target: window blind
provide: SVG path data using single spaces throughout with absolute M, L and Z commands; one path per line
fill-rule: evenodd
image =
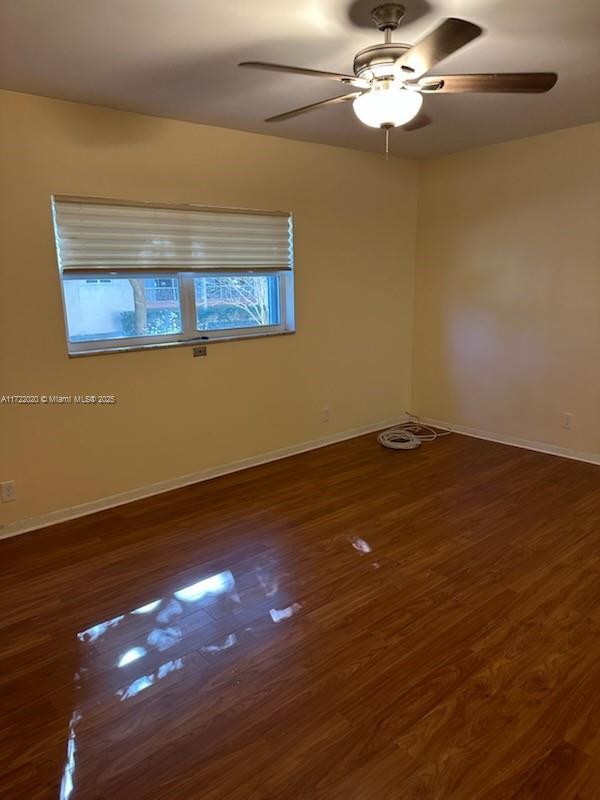
M 157 269 L 204 271 L 225 270 L 291 270 L 293 258 L 291 214 L 281 212 L 257 212 L 233 209 L 220 209 L 189 206 L 160 206 L 57 196 L 53 200 L 54 223 L 59 265 L 62 270 Z

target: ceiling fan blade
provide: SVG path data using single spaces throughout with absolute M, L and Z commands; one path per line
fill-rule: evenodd
M 442 24 L 418 42 L 401 56 L 396 62 L 397 68 L 413 77 L 419 77 L 430 70 L 445 58 L 476 38 L 483 32 L 479 26 L 464 20 L 456 18 L 447 18 Z
M 270 71 L 283 72 L 340 81 L 344 83 L 356 83 L 356 85 L 361 85 L 368 86 L 367 81 L 362 81 L 354 75 L 327 71 L 317 70 L 286 65 L 255 61 L 239 62 L 238 67 L 248 67 Z
M 355 92 L 323 100 L 276 115 L 266 119 L 265 122 L 275 122 L 280 121 L 315 110 L 319 109 L 326 106 L 333 105 L 358 97 L 361 93 L 359 92 Z
M 406 124 L 400 127 L 400 130 L 408 132 L 415 131 L 427 126 L 432 123 L 431 118 L 426 114 L 421 111 L 414 119 L 410 121 Z
M 440 76 L 433 76 L 421 79 L 417 84 L 423 92 L 440 93 L 481 92 L 510 93 L 543 93 L 549 91 L 556 84 L 558 77 L 557 73 L 550 72 L 548 73 L 502 73 Z

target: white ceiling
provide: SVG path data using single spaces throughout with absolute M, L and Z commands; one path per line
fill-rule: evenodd
M 260 60 L 349 72 L 355 51 L 383 40 L 369 19 L 369 11 L 379 0 L 109 0 L 0 0 L 0 87 L 10 89 L 202 123 L 381 152 L 384 134 L 358 123 L 349 104 L 335 106 L 283 122 L 266 124 L 262 118 L 344 92 L 338 83 L 306 77 L 240 69 L 235 65 L 241 60 Z M 558 85 L 546 95 L 456 95 L 426 96 L 424 108 L 435 123 L 421 131 L 392 133 L 392 153 L 410 157 L 426 157 L 600 120 L 600 0 L 405 0 L 407 15 L 393 39 L 412 44 L 448 15 L 471 20 L 484 28 L 486 34 L 443 62 L 437 72 L 556 71 L 559 75 Z

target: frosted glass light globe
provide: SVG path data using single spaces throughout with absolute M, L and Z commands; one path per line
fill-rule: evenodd
M 360 121 L 371 127 L 393 126 L 397 127 L 405 124 L 414 118 L 420 110 L 423 100 L 422 96 L 419 92 L 407 90 L 389 81 L 385 81 L 356 98 L 353 102 L 353 109 Z

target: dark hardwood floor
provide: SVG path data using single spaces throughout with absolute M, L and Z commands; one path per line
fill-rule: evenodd
M 408 453 L 383 450 L 370 435 L 1 542 L 0 632 L 1 729 L 0 734 L 0 797 L 6 800 L 306 800 L 504 799 L 600 798 L 600 468 L 454 435 Z

